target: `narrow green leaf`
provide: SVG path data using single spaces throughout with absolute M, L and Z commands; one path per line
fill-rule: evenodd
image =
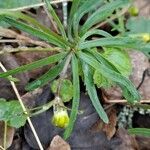
M 74 125 L 75 122 L 77 117 L 79 104 L 80 96 L 80 88 L 79 81 L 78 66 L 78 61 L 75 55 L 73 55 L 72 58 L 72 64 L 73 80 L 73 95 L 72 108 L 70 116 L 70 119 L 69 124 L 64 133 L 64 138 L 67 139 L 70 135 L 73 129 Z
M 69 40 L 72 40 L 72 29 L 73 21 L 73 17 L 79 6 L 81 0 L 73 0 L 70 13 L 68 21 L 68 25 L 67 29 L 68 35 Z
M 98 35 L 106 37 L 110 37 L 111 39 L 112 35 L 105 31 L 97 29 L 93 29 L 91 30 L 90 30 L 83 35 L 80 40 L 80 43 L 82 43 L 89 37 L 93 35 Z
M 55 12 L 55 11 L 51 5 L 50 2 L 52 0 L 48 1 L 50 0 L 44 0 L 46 4 L 49 14 L 52 15 L 55 21 L 56 22 L 61 33 L 64 38 L 67 39 L 66 35 L 65 30 L 60 20 Z
M 40 60 L 34 62 L 29 64 L 25 65 L 22 66 L 11 70 L 3 73 L 0 73 L 0 78 L 10 76 L 8 75 L 12 75 L 20 72 L 31 70 L 34 69 L 50 64 L 54 63 L 61 60 L 62 59 L 66 56 L 66 53 L 58 53 L 60 54 L 56 54 Z
M 134 39 L 129 37 L 113 37 L 111 38 L 102 38 L 94 40 L 84 42 L 79 45 L 80 50 L 81 49 L 85 49 L 89 48 L 88 49 L 93 47 L 104 46 L 118 47 L 131 48 L 136 48 L 144 46 L 144 43 L 139 43 L 139 40 Z
M 117 0 L 113 1 L 109 2 L 111 3 L 107 3 L 101 7 L 95 12 L 91 15 L 82 27 L 81 29 L 81 33 L 80 31 L 81 35 L 82 35 L 89 29 L 94 25 L 97 23 L 101 22 L 102 21 L 108 17 L 112 14 L 114 10 L 118 9 L 118 8 L 126 6 L 129 2 L 129 0 Z
M 98 57 L 102 57 L 102 56 L 114 66 L 116 67 L 114 68 L 118 68 L 117 69 L 122 75 L 127 77 L 131 74 L 132 70 L 132 67 L 131 60 L 128 54 L 125 50 L 114 48 L 105 48 L 105 49 L 102 55 Z M 98 54 L 100 53 L 96 52 L 95 57 L 97 57 L 96 53 L 97 54 L 100 55 Z
M 83 62 L 82 64 L 84 75 L 84 80 L 86 87 L 88 93 L 92 102 L 92 103 L 100 117 L 105 123 L 108 123 L 109 121 L 106 113 L 101 105 L 97 95 L 96 89 L 93 81 L 93 77 L 90 71 L 90 69 L 87 63 Z
M 133 129 L 129 129 L 128 132 L 131 134 L 143 136 L 150 137 L 150 129 L 146 128 L 131 128 Z
M 35 19 L 31 17 L 30 16 L 25 14 L 21 12 L 16 12 L 14 13 L 10 11 L 1 11 L 0 9 L 0 16 L 4 16 L 4 15 L 15 18 L 16 19 L 20 19 L 26 21 L 26 22 L 31 24 L 45 32 L 48 32 L 50 35 L 51 33 L 50 29 L 41 24 Z
M 76 37 L 78 35 L 79 23 L 82 17 L 87 13 L 95 9 L 101 5 L 103 1 L 101 0 L 86 0 L 88 1 L 84 1 L 82 5 L 79 7 L 78 11 L 76 11 L 74 15 L 73 26 L 74 30 L 74 34 L 76 34 Z
M 52 68 L 47 72 L 36 80 L 28 84 L 27 85 L 25 88 L 27 91 L 30 91 L 45 85 L 46 84 L 51 81 L 55 79 L 59 74 L 62 70 L 65 62 L 65 60 L 62 61 L 62 62 Z
M 63 48 L 66 48 L 66 45 L 68 45 L 68 42 L 67 42 L 61 38 L 61 37 L 56 34 L 55 34 L 52 32 L 51 34 L 47 33 L 44 32 L 37 29 L 26 24 L 16 20 L 12 18 L 8 17 L 5 16 L 3 19 L 3 21 L 5 21 L 15 27 L 30 34 L 39 38 L 46 41 L 51 43 L 52 44 L 59 46 Z
M 41 3 L 41 0 L 20 0 L 22 1 L 18 0 L 0 0 L 0 9 L 8 9 L 17 8 L 24 7 L 32 5 Z
M 130 80 L 129 80 L 125 77 L 123 76 L 119 73 L 109 68 L 105 64 L 101 64 L 94 56 L 81 52 L 79 52 L 79 55 L 80 59 L 81 59 L 88 64 L 97 70 L 99 70 L 100 71 L 102 75 L 115 82 L 118 83 L 121 88 L 123 88 L 124 95 L 127 100 L 132 103 L 137 102 L 135 101 L 140 100 L 140 96 L 136 89 Z

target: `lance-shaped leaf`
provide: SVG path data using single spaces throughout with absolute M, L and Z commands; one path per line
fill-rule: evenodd
M 65 30 L 60 20 L 55 12 L 55 11 L 51 5 L 50 2 L 52 0 L 48 1 L 50 0 L 44 0 L 46 4 L 49 14 L 53 16 L 53 18 L 57 24 L 58 27 L 61 32 L 62 36 L 66 39 L 67 39 L 66 35 Z
M 150 129 L 146 128 L 134 128 L 130 129 L 127 131 L 131 134 L 142 136 L 150 137 Z
M 139 48 L 143 46 L 144 46 L 145 43 L 138 43 L 142 41 L 140 41 L 133 38 L 127 37 L 115 37 L 111 38 L 102 38 L 94 40 L 87 41 L 80 44 L 79 47 L 81 49 L 85 49 L 94 47 L 103 46 L 119 47 L 132 48 Z
M 3 73 L 0 73 L 0 78 L 10 76 L 8 75 L 12 75 L 20 72 L 31 70 L 34 69 L 50 64 L 54 63 L 61 60 L 62 59 L 66 56 L 66 53 L 58 53 L 60 54 L 56 54 L 40 60 L 34 62 L 26 65 L 21 66 Z
M 37 37 L 48 42 L 57 46 L 59 46 L 63 48 L 66 48 L 66 46 L 68 43 L 68 42 L 64 40 L 59 36 L 56 34 L 52 32 L 50 33 L 52 34 L 48 33 L 47 33 L 43 31 L 41 31 L 22 22 L 16 20 L 12 18 L 5 16 L 3 17 L 3 21 L 4 21 L 17 28 L 30 34 L 33 36 Z
M 28 7 L 32 5 L 35 5 L 41 3 L 41 0 L 20 0 L 22 1 L 18 0 L 0 0 L 0 9 L 15 9 L 22 8 L 23 6 L 23 8 L 28 6 Z
M 84 15 L 100 6 L 103 2 L 102 0 L 86 0 L 88 1 L 84 1 L 82 5 L 81 4 L 78 10 L 78 11 L 75 12 L 74 17 L 73 24 L 74 32 L 77 36 L 78 32 L 79 26 L 79 23 L 81 19 Z
M 106 113 L 101 105 L 97 95 L 96 89 L 93 81 L 93 77 L 91 73 L 90 68 L 88 64 L 84 62 L 82 62 L 82 66 L 84 74 L 84 80 L 86 87 L 86 91 L 87 89 L 88 95 L 89 95 L 93 105 L 95 108 L 101 119 L 106 123 L 110 122 L 109 121 Z
M 94 29 L 90 30 L 83 35 L 80 40 L 80 43 L 82 43 L 89 37 L 93 35 L 98 35 L 106 37 L 112 37 L 112 35 L 105 31 L 97 29 Z
M 78 8 L 81 0 L 73 0 L 70 13 L 68 21 L 68 28 L 67 26 L 68 37 L 71 41 L 72 39 L 72 31 L 73 19 L 74 15 Z
M 81 30 L 81 35 L 82 35 L 89 29 L 94 25 L 97 23 L 102 21 L 112 14 L 114 10 L 119 9 L 117 8 L 123 7 L 129 3 L 129 0 L 117 0 L 113 1 L 109 2 L 111 3 L 107 3 L 101 7 L 95 12 L 91 15 L 82 27 Z
M 3 17 L 4 15 L 15 18 L 16 19 L 20 19 L 30 24 L 31 24 L 36 27 L 42 30 L 42 31 L 47 32 L 48 32 L 50 35 L 52 31 L 48 28 L 41 24 L 35 19 L 31 17 L 30 16 L 25 14 L 21 12 L 16 12 L 14 13 L 10 11 L 4 11 L 0 10 L 0 16 Z
M 124 95 L 127 100 L 132 103 L 137 102 L 137 100 L 140 100 L 140 96 L 136 89 L 130 80 L 129 80 L 125 77 L 120 74 L 121 73 L 116 72 L 113 70 L 112 70 L 105 65 L 100 63 L 96 58 L 95 60 L 95 57 L 89 54 L 81 52 L 79 52 L 79 57 L 88 64 L 97 70 L 101 72 L 102 75 L 115 82 L 118 83 L 121 88 L 123 88 Z
M 62 62 L 57 65 L 53 67 L 47 72 L 36 80 L 28 84 L 27 83 L 26 90 L 28 91 L 33 90 L 42 86 L 43 86 L 49 82 L 55 79 L 59 74 L 62 70 L 64 66 L 65 60 L 62 61 Z
M 73 129 L 74 125 L 75 122 L 77 117 L 79 104 L 80 96 L 80 91 L 79 78 L 78 65 L 78 61 L 75 55 L 73 55 L 72 58 L 72 65 L 73 81 L 73 96 L 72 105 L 72 109 L 71 111 L 69 124 L 64 133 L 64 138 L 67 139 L 70 135 Z

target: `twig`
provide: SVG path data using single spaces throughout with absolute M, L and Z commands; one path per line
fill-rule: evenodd
M 7 141 L 6 143 L 7 139 L 7 121 L 5 121 L 4 124 L 4 141 L 3 145 L 5 150 L 6 150 L 7 146 Z
M 15 39 L 19 40 L 20 43 L 29 43 L 35 45 L 37 45 L 43 47 L 52 47 L 50 45 L 42 41 L 40 41 L 34 40 L 30 38 L 23 35 L 21 35 L 17 33 L 16 32 L 9 29 L 7 29 L 0 27 L 0 36 L 11 38 L 17 38 Z
M 5 40 L 1 39 L 0 42 L 1 43 L 18 43 L 19 41 L 20 40 L 15 40 L 9 39 Z
M 4 49 L 0 51 L 0 55 L 7 53 L 22 52 L 55 52 L 53 51 L 60 52 L 61 50 L 61 49 L 57 47 L 51 48 L 47 48 L 37 47 L 33 48 L 35 47 L 31 48 L 22 47 L 16 48 L 5 48 L 4 46 Z
M 63 6 L 63 23 L 65 28 L 67 28 L 67 21 L 68 17 L 67 19 L 68 14 L 68 10 L 67 9 L 68 3 L 67 2 L 63 2 L 62 4 Z
M 51 15 L 48 11 L 47 7 L 45 6 L 44 5 L 44 9 L 47 14 L 47 15 L 49 19 L 52 24 L 53 27 L 56 33 L 57 32 L 59 35 L 59 31 L 57 25 L 54 21 L 52 16 Z
M 128 103 L 128 101 L 126 100 L 107 100 L 104 102 L 109 103 Z M 150 103 L 150 100 L 142 100 L 137 103 Z
M 34 135 L 38 145 L 40 149 L 40 150 L 44 150 L 42 145 L 37 134 L 33 125 L 30 118 L 28 117 L 27 116 L 27 120 Z M 15 93 L 17 97 L 24 112 L 27 113 L 27 109 L 25 107 L 25 105 L 24 105 L 20 95 L 14 82 L 12 81 L 10 81 L 10 82 Z M 5 68 L 1 62 L 0 61 L 0 66 L 4 72 L 7 72 L 6 68 Z
M 35 7 L 39 7 L 45 5 L 45 3 L 41 2 L 43 3 L 34 4 L 29 6 L 25 6 L 16 8 L 8 9 L 1 9 L 1 11 L 18 11 L 28 9 Z M 71 0 L 54 0 L 56 1 L 51 1 L 51 4 L 55 4 L 64 2 L 73 1 Z
M 1 146 L 0 146 L 0 150 L 6 150 Z

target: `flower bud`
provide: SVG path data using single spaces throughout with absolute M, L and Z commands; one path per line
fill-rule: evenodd
M 150 34 L 146 33 L 142 35 L 142 40 L 143 38 L 144 42 L 149 42 L 150 40 Z
M 66 109 L 65 109 L 61 106 L 57 104 L 56 103 L 53 107 L 54 113 L 54 115 L 52 119 L 52 123 L 56 126 L 62 128 L 66 128 L 68 126 L 69 122 L 69 117 Z

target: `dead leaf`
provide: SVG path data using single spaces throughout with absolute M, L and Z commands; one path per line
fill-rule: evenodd
M 109 123 L 107 124 L 103 123 L 103 121 L 99 120 L 92 128 L 92 130 L 96 131 L 94 132 L 104 131 L 105 132 L 108 139 L 110 140 L 114 135 L 116 131 L 117 117 L 115 108 L 111 108 L 109 112 L 107 114 L 109 119 Z
M 47 150 L 71 150 L 70 145 L 65 141 L 58 135 L 56 135 L 52 140 L 50 146 Z
M 122 140 L 122 144 L 118 146 L 119 147 L 115 150 L 121 150 L 119 149 L 124 150 L 139 150 L 139 147 L 135 138 L 135 136 L 132 136 L 128 134 L 127 130 L 126 130 L 122 128 L 118 129 L 116 136 L 117 137 L 121 139 Z
M 7 139 L 6 143 L 8 149 L 11 145 L 13 140 L 13 139 L 15 131 L 15 129 L 13 128 L 8 126 L 7 129 L 7 134 L 6 141 Z M 0 121 L 0 145 L 3 145 L 4 137 L 4 122 Z
M 150 138 L 149 137 L 137 136 L 136 137 L 137 142 L 139 146 L 139 149 L 141 150 L 150 150 Z

